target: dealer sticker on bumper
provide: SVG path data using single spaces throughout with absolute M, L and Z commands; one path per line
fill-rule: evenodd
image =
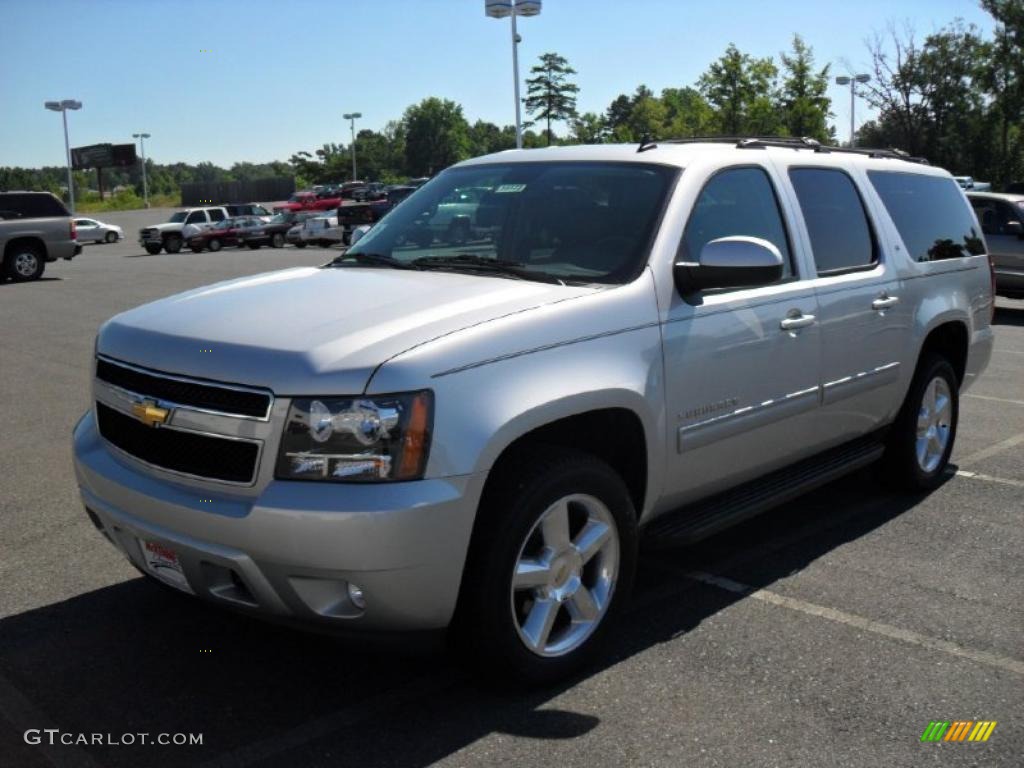
M 140 540 L 141 549 L 146 569 L 154 576 L 167 584 L 190 594 L 195 594 L 189 585 L 182 569 L 177 553 L 165 545 L 154 541 Z

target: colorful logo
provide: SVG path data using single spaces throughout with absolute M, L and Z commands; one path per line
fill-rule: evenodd
M 965 741 L 978 742 L 987 741 L 997 725 L 997 721 L 930 721 L 919 739 L 923 742 L 936 742 L 940 741 L 953 742 L 961 742 Z

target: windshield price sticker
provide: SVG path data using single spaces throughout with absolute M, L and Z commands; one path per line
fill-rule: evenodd
M 495 189 L 495 193 L 518 193 L 526 189 L 526 184 L 503 184 Z

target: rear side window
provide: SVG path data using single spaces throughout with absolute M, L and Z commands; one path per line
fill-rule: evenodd
M 773 186 L 764 170 L 753 167 L 727 169 L 717 174 L 708 181 L 695 204 L 683 238 L 684 260 L 696 262 L 705 244 L 713 240 L 733 236 L 745 236 L 761 238 L 775 245 L 783 257 L 784 279 L 793 275 L 788 239 Z
M 8 193 L 0 195 L 0 210 L 4 219 L 27 218 L 62 217 L 70 216 L 69 212 L 60 200 L 50 194 L 40 193 Z
M 210 220 L 214 222 L 218 222 L 224 220 L 225 217 L 223 211 L 214 209 L 216 210 L 210 210 L 209 213 Z
M 877 252 L 873 236 L 861 198 L 853 182 L 846 173 L 834 169 L 794 168 L 789 173 L 809 233 L 817 274 L 831 274 L 873 266 L 877 261 Z
M 957 184 L 953 179 L 912 173 L 885 171 L 869 171 L 868 175 L 894 223 L 911 257 L 918 261 L 928 261 L 984 254 L 985 248 L 980 232 Z

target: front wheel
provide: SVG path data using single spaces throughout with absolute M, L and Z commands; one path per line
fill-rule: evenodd
M 218 252 L 222 249 L 223 245 L 222 241 L 217 238 L 213 238 L 209 240 L 208 245 L 209 249 L 213 252 Z
M 182 249 L 183 241 L 181 237 L 177 235 L 170 235 L 165 239 L 164 247 L 169 254 L 176 254 Z
M 473 651 L 485 673 L 532 684 L 548 684 L 571 674 L 592 660 L 604 634 L 628 596 L 634 576 L 637 546 L 636 517 L 630 495 L 621 478 L 607 464 L 590 455 L 568 451 L 539 449 L 526 461 L 498 478 L 482 503 L 466 570 L 455 627 L 457 638 Z
M 276 248 L 282 248 L 285 243 L 285 237 L 282 233 L 278 232 L 273 234 L 271 238 L 270 243 L 271 247 Z
M 155 255 L 159 254 L 163 247 L 159 244 L 147 244 L 144 246 L 147 253 L 151 255 Z
M 116 232 L 110 231 L 104 236 L 104 240 L 107 244 L 116 242 L 118 238 Z
M 892 484 L 909 491 L 926 491 L 934 489 L 941 483 L 952 451 L 957 429 L 959 405 L 959 382 L 953 367 L 946 358 L 936 355 L 924 359 L 916 372 L 906 399 L 898 417 L 891 429 L 883 459 L 883 467 L 886 477 Z

